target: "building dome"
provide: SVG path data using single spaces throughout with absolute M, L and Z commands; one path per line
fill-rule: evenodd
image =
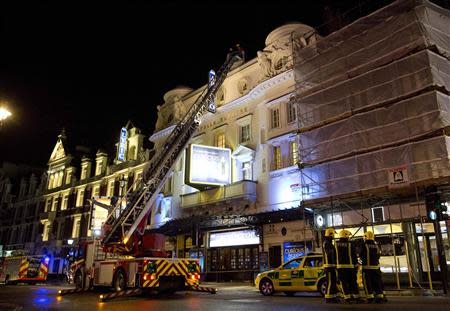
M 314 28 L 304 24 L 296 22 L 292 22 L 287 24 L 286 24 L 277 28 L 271 32 L 270 33 L 267 37 L 265 41 L 265 45 L 268 46 L 280 39 L 285 38 L 291 35 L 291 33 L 295 33 L 297 37 L 298 36 L 302 36 L 307 33 L 311 33 L 316 31 L 315 30 Z
M 173 102 L 176 97 L 181 98 L 192 91 L 192 89 L 188 87 L 184 86 L 179 86 L 165 93 L 163 98 L 165 103 L 169 103 Z

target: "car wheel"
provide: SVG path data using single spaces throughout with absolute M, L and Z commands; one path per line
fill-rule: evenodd
M 74 282 L 75 284 L 76 289 L 82 289 L 83 287 L 83 282 L 82 275 L 81 271 L 78 270 L 75 276 Z
M 326 293 L 327 289 L 327 283 L 326 278 L 324 278 L 320 280 L 317 287 L 318 292 L 320 293 L 322 297 L 324 297 Z
M 286 291 L 284 292 L 285 294 L 286 295 L 290 297 L 294 296 L 296 293 L 297 292 L 290 291 Z
M 116 274 L 114 281 L 114 287 L 115 291 L 121 291 L 126 289 L 126 284 L 125 275 L 123 271 L 122 270 L 118 270 L 118 271 Z
M 261 280 L 259 288 L 261 293 L 265 296 L 269 296 L 274 294 L 274 287 L 272 281 L 268 280 L 270 279 L 264 278 L 266 279 Z

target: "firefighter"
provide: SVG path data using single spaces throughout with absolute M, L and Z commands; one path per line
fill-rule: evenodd
M 380 265 L 379 267 L 380 250 L 378 246 L 374 240 L 374 235 L 372 231 L 367 231 L 364 235 L 364 243 L 360 250 L 360 258 L 362 262 L 362 267 L 363 279 L 364 287 L 367 299 L 369 303 L 379 303 L 388 302 L 384 294 L 384 287 L 381 276 Z
M 335 231 L 333 228 L 327 228 L 325 232 L 324 242 L 322 247 L 323 249 L 324 263 L 323 265 L 327 280 L 327 288 L 325 296 L 325 303 L 338 303 L 337 294 L 338 294 L 337 285 L 336 256 L 336 250 L 333 242 Z
M 357 258 L 356 249 L 353 243 L 349 239 L 351 235 L 350 231 L 344 229 L 339 232 L 339 240 L 335 243 L 336 249 L 336 258 L 337 260 L 336 265 L 338 273 L 338 277 L 342 285 L 343 297 L 346 303 L 360 302 L 359 292 L 357 282 Z

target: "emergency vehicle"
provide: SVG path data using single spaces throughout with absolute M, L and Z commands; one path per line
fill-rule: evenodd
M 4 257 L 0 258 L 0 280 L 7 284 L 11 284 L 21 282 L 32 284 L 39 282 L 43 282 L 47 280 L 48 271 L 49 257 L 45 256 L 13 256 L 9 257 Z
M 263 295 L 267 296 L 272 295 L 276 292 L 284 292 L 286 295 L 291 296 L 298 292 L 318 292 L 323 296 L 325 295 L 327 283 L 326 282 L 326 276 L 322 265 L 323 261 L 323 256 L 320 254 L 312 253 L 305 256 L 298 257 L 287 262 L 278 268 L 258 274 L 255 280 L 255 285 Z
M 172 292 L 190 287 L 195 290 L 208 291 L 198 286 L 200 277 L 199 261 L 195 259 L 179 259 L 167 258 L 167 254 L 164 250 L 165 238 L 162 234 L 146 232 L 147 220 L 166 181 L 176 162 L 188 146 L 192 137 L 200 125 L 201 119 L 207 112 L 216 113 L 215 100 L 216 94 L 235 62 L 243 59 L 243 51 L 239 49 L 231 52 L 217 74 L 211 79 L 198 98 L 168 136 L 163 146 L 157 150 L 155 155 L 143 170 L 142 179 L 134 181 L 125 195 L 109 205 L 94 197 L 92 206 L 96 214 L 107 215 L 102 223 L 100 236 L 84 242 L 72 267 L 73 279 L 77 290 L 84 290 L 97 286 L 112 286 L 117 292 L 124 292 L 125 288 L 138 289 L 153 289 Z M 105 209 L 98 214 L 100 208 Z
M 70 266 L 71 276 L 69 279 L 73 279 L 76 289 L 90 288 L 95 287 L 111 287 L 116 291 L 122 291 L 128 288 L 132 288 L 151 289 L 160 292 L 174 292 L 178 290 L 183 290 L 190 287 L 199 285 L 200 275 L 200 269 L 198 259 L 187 259 L 165 258 L 167 254 L 163 251 L 155 251 L 155 247 L 160 246 L 164 246 L 165 238 L 163 235 L 155 234 L 148 234 L 143 237 L 145 247 L 151 256 L 136 257 L 103 252 L 100 239 L 94 239 L 84 242 L 77 252 L 79 255 Z
M 268 296 L 272 295 L 276 292 L 284 292 L 287 296 L 292 296 L 297 292 L 318 292 L 323 296 L 326 294 L 327 282 L 323 266 L 323 255 L 320 253 L 311 253 L 307 255 L 299 257 L 289 261 L 278 268 L 261 273 L 256 276 L 255 285 L 263 295 Z M 359 265 L 357 276 L 358 287 L 363 288 L 361 267 Z M 339 280 L 337 285 L 339 290 L 342 289 Z

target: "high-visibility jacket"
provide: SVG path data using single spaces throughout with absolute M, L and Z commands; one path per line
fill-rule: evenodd
M 368 240 L 363 244 L 360 250 L 360 259 L 361 257 L 362 265 L 363 269 L 378 269 L 379 267 L 380 250 L 377 244 L 373 241 L 372 240 Z
M 336 241 L 335 245 L 336 251 L 337 264 L 337 268 L 352 268 L 356 267 L 358 263 L 357 260 L 356 249 L 354 243 L 353 243 L 347 238 L 341 238 Z
M 325 239 L 325 240 L 322 247 L 323 249 L 323 256 L 324 260 L 323 267 L 326 268 L 331 268 L 336 267 L 336 250 L 334 245 L 333 244 L 331 239 Z

